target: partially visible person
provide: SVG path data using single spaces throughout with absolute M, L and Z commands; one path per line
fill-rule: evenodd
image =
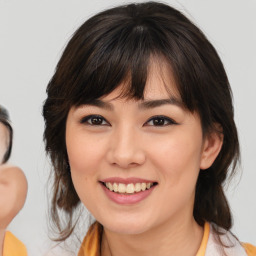
M 23 172 L 19 167 L 10 165 L 7 161 L 9 160 L 11 154 L 13 133 L 12 127 L 10 123 L 9 116 L 7 111 L 4 107 L 0 106 L 0 210 L 0 256 L 27 256 L 27 251 L 25 245 L 18 239 L 9 231 L 7 231 L 7 227 L 22 208 L 25 202 L 27 193 L 27 181 L 25 176 Z

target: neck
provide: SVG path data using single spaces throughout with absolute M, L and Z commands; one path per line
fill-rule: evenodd
M 4 255 L 3 254 L 3 249 L 5 234 L 5 229 L 1 229 L 0 227 L 0 256 Z
M 149 255 L 160 256 L 181 256 L 179 255 L 195 256 L 200 246 L 203 235 L 203 228 L 198 225 L 193 218 L 188 221 L 172 222 L 165 222 L 161 225 L 146 232 L 141 234 L 130 235 L 122 234 L 117 234 L 105 229 L 104 229 L 102 241 L 102 256 L 127 256 L 131 255 L 136 256 L 144 256 Z

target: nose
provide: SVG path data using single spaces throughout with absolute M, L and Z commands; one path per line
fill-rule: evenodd
M 126 169 L 134 167 L 141 165 L 145 162 L 146 157 L 143 145 L 140 134 L 135 128 L 129 127 L 125 127 L 114 130 L 112 134 L 108 148 L 107 159 L 110 164 L 115 165 L 121 168 Z

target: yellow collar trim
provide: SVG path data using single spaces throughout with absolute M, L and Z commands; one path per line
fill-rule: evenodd
M 6 231 L 4 241 L 3 252 L 3 256 L 27 256 L 27 251 L 25 245 L 17 238 L 10 232 L 8 231 Z
M 210 224 L 207 222 L 205 222 L 204 227 L 204 232 L 203 237 L 201 243 L 201 244 L 197 253 L 196 256 L 205 256 L 206 249 L 209 236 L 210 232 Z
M 101 238 L 103 229 L 102 225 L 97 222 L 94 222 L 90 227 L 83 241 L 79 251 L 78 256 L 100 256 L 100 252 Z M 204 226 L 204 233 L 202 241 L 199 249 L 196 255 L 197 256 L 205 256 L 206 249 L 210 231 L 210 226 L 208 222 L 206 222 Z

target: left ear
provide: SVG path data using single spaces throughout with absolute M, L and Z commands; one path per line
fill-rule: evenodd
M 201 156 L 200 169 L 206 169 L 210 167 L 213 163 L 221 150 L 223 143 L 223 139 L 224 137 L 222 131 L 222 127 L 218 124 L 215 125 L 216 130 L 215 128 L 212 132 L 209 132 L 209 134 L 205 135 L 203 147 Z

